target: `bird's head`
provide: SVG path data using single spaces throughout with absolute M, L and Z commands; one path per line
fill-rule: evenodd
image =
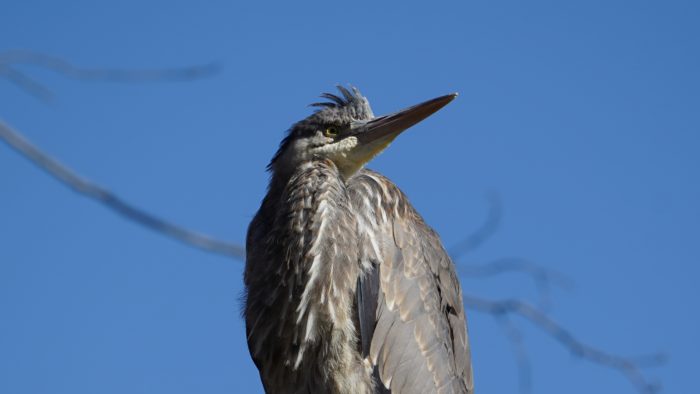
M 288 172 L 302 164 L 313 160 L 328 159 L 334 162 L 342 177 L 347 179 L 383 150 L 403 131 L 431 115 L 454 99 L 458 94 L 451 94 L 439 97 L 388 115 L 375 117 L 366 98 L 354 86 L 349 90 L 342 86 L 337 86 L 342 96 L 326 93 L 320 96 L 330 101 L 310 104 L 320 108 L 315 113 L 293 125 L 288 134 L 283 140 L 268 168 L 275 173 Z

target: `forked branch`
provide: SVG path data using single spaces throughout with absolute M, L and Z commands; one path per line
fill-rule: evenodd
M 568 330 L 535 307 L 520 300 L 506 300 L 494 301 L 467 294 L 464 298 L 466 308 L 490 314 L 494 316 L 502 316 L 515 315 L 524 318 L 553 338 L 566 348 L 575 356 L 619 371 L 635 386 L 640 393 L 647 394 L 654 394 L 660 392 L 661 388 L 660 384 L 648 381 L 640 370 L 643 367 L 660 366 L 666 362 L 666 356 L 661 353 L 657 353 L 640 357 L 624 357 L 609 353 L 584 343 L 578 339 Z

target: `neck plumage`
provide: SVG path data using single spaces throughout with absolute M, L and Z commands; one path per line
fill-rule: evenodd
M 246 274 L 249 299 L 256 303 L 247 310 L 248 332 L 254 332 L 256 340 L 250 345 L 255 358 L 263 367 L 264 380 L 271 382 L 309 382 L 308 392 L 343 392 L 343 388 L 363 386 L 351 392 L 370 392 L 371 383 L 357 349 L 358 342 L 354 308 L 356 280 L 361 274 L 360 255 L 356 215 L 349 200 L 348 189 L 333 162 L 320 160 L 307 162 L 285 172 L 273 172 L 267 195 L 249 233 L 249 260 L 246 267 L 252 272 Z
M 286 179 L 274 173 L 267 198 L 275 206 L 274 229 L 282 230 L 274 237 L 282 249 L 278 255 L 285 256 L 283 261 L 278 261 L 278 272 L 288 287 L 291 306 L 288 317 L 294 323 L 292 330 L 300 347 L 295 360 L 289 360 L 297 368 L 304 358 L 305 348 L 318 340 L 319 333 L 327 330 L 331 321 L 334 325 L 341 321 L 349 325 L 352 314 L 349 294 L 354 290 L 355 281 L 347 282 L 338 279 L 355 278 L 356 274 L 350 272 L 358 269 L 356 252 L 357 248 L 356 230 L 347 195 L 346 187 L 335 165 L 328 159 L 305 163 L 294 169 Z

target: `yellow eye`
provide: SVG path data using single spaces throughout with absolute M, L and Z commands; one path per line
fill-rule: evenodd
M 324 134 L 328 137 L 334 137 L 338 136 L 338 130 L 337 128 L 333 126 L 330 126 L 326 128 Z

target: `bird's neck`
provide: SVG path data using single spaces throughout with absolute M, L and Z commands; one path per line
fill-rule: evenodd
M 263 210 L 271 215 L 265 220 L 272 225 L 267 233 L 271 240 L 265 244 L 280 248 L 270 252 L 269 271 L 264 280 L 269 281 L 270 275 L 279 275 L 277 282 L 286 284 L 285 291 L 266 291 L 267 297 L 273 296 L 275 305 L 285 305 L 286 316 L 275 316 L 297 340 L 293 358 L 287 361 L 296 369 L 305 361 L 315 366 L 316 350 L 310 354 L 305 351 L 318 345 L 320 333 L 335 329 L 342 330 L 352 326 L 352 297 L 359 269 L 357 255 L 356 226 L 350 210 L 346 186 L 341 179 L 337 167 L 329 160 L 320 160 L 306 163 L 292 170 L 288 175 L 274 173 Z M 341 335 L 353 336 L 353 329 Z
M 321 171 L 342 182 L 344 181 L 342 175 L 333 161 L 326 159 L 316 159 L 303 162 L 293 166 L 287 167 L 279 166 L 275 167 L 269 185 L 268 196 L 281 196 L 290 185 L 301 182 L 306 175 L 311 171 Z

